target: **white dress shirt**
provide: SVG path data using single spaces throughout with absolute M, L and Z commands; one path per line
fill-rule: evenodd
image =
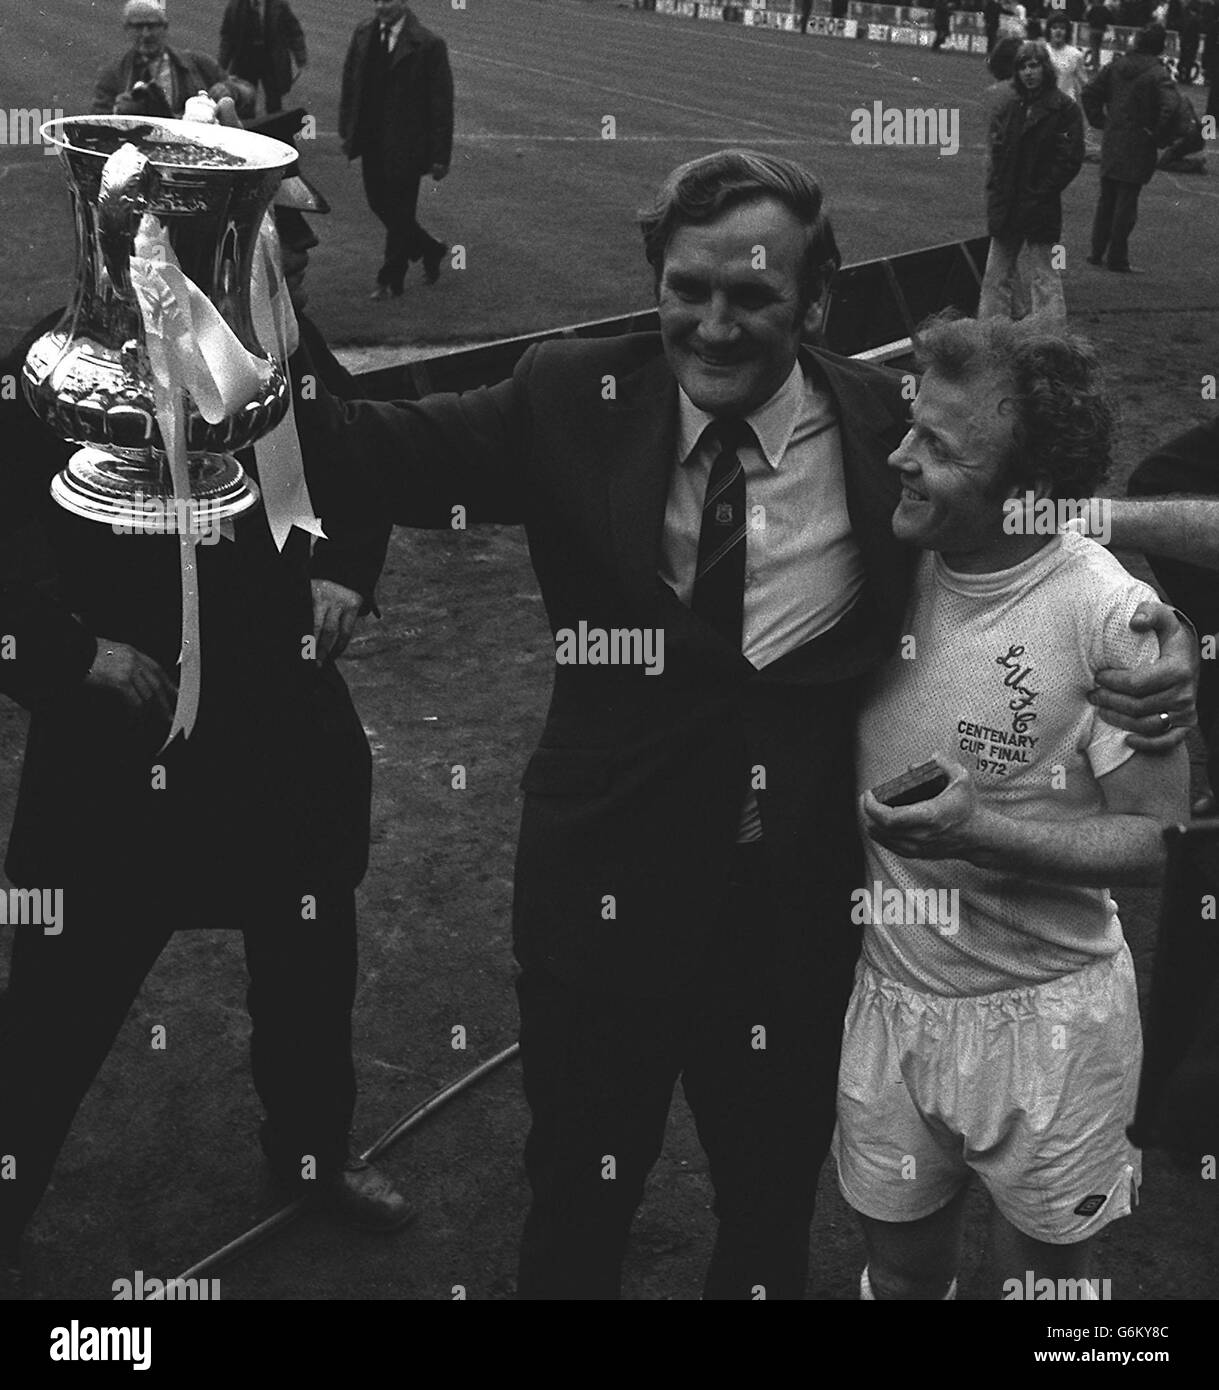
M 863 562 L 851 530 L 843 472 L 841 436 L 832 396 L 796 362 L 780 389 L 746 418 L 758 442 L 738 450 L 745 473 L 747 519 L 742 653 L 760 670 L 834 626 L 857 601 L 865 580 Z M 700 410 L 679 387 L 679 427 L 677 453 L 666 509 L 659 577 L 688 605 L 692 602 L 704 497 L 715 450 L 701 436 L 714 417 Z M 760 836 L 756 799 L 751 790 L 744 812 L 741 840 Z

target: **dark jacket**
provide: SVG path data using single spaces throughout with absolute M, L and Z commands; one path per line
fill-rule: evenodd
M 281 94 L 286 93 L 293 83 L 292 56 L 303 67 L 307 61 L 307 49 L 302 26 L 286 0 L 263 0 L 260 34 L 248 0 L 229 0 L 221 22 L 219 56 L 220 65 L 235 75 L 256 82 L 260 79 Z
M 1038 244 L 1058 242 L 1062 227 L 1062 193 L 1082 168 L 1084 152 L 1083 120 L 1077 103 L 1055 88 L 1043 88 L 1030 101 L 1013 89 L 992 115 L 990 130 L 990 162 L 986 186 L 988 230 L 991 237 L 1019 237 Z
M 636 997 L 665 996 L 697 976 L 727 886 L 740 814 L 753 769 L 765 768 L 765 787 L 756 786 L 774 892 L 774 913 L 750 934 L 749 954 L 792 968 L 783 977 L 837 988 L 849 980 L 859 940 L 849 925 L 850 893 L 863 870 L 854 812 L 853 730 L 861 677 L 891 651 L 903 622 L 913 554 L 893 537 L 890 522 L 901 484 L 886 460 L 905 430 L 899 375 L 817 350 L 804 359 L 826 384 L 840 413 L 845 495 L 866 575 L 866 597 L 838 627 L 759 671 L 657 577 L 678 426 L 678 388 L 656 334 L 638 334 L 606 341 L 549 342 L 527 350 L 511 379 L 490 388 L 393 404 L 298 400 L 301 428 L 322 447 L 329 440 L 371 471 L 387 511 L 399 525 L 448 528 L 459 504 L 471 523 L 523 524 L 552 631 L 626 628 L 664 631 L 664 670 L 649 675 L 638 665 L 556 665 L 547 725 L 521 782 L 525 795 L 515 876 L 514 943 L 521 964 L 603 992 Z M 604 399 L 605 380 L 617 383 L 613 400 Z
M 182 115 L 186 101 L 202 90 L 208 90 L 226 76 L 224 70 L 210 57 L 189 51 L 166 47 L 172 67 L 174 90 L 169 100 L 174 116 Z M 92 114 L 112 114 L 117 97 L 132 87 L 136 58 L 134 51 L 129 50 L 119 60 L 103 68 L 98 75 L 92 107 Z
M 1090 125 L 1103 131 L 1100 170 L 1102 177 L 1139 185 L 1147 183 L 1155 170 L 1158 147 L 1168 143 L 1177 114 L 1173 81 L 1158 57 L 1149 54 L 1133 53 L 1116 57 L 1088 83 L 1080 97 Z
M 362 156 L 368 147 L 370 130 L 379 131 L 388 174 L 417 179 L 436 165 L 447 168 L 451 161 L 453 129 L 453 85 L 445 41 L 424 28 L 409 12 L 391 56 L 383 109 L 380 115 L 362 110 L 366 94 L 364 78 L 370 47 L 376 41 L 378 25 L 374 19 L 362 22 L 355 31 L 345 60 L 340 99 L 339 132 L 345 154 L 350 160 Z
M 319 461 L 302 439 L 312 500 L 331 539 L 310 553 L 310 539 L 296 529 L 277 552 L 260 507 L 235 520 L 236 540 L 197 546 L 202 664 L 201 700 L 195 732 L 158 753 L 167 726 L 134 723 L 116 696 L 84 685 L 100 637 L 128 643 L 175 673 L 180 641 L 181 604 L 177 537 L 114 534 L 108 526 L 76 517 L 52 501 L 47 486 L 73 450 L 50 433 L 20 399 L 0 402 L 5 453 L 0 475 L 0 631 L 15 637 L 15 659 L 0 660 L 0 689 L 32 712 L 18 800 L 5 867 L 10 879 L 22 886 L 93 884 L 129 877 L 133 891 L 164 892 L 175 874 L 182 883 L 180 926 L 224 926 L 225 918 L 205 881 L 209 873 L 228 875 L 228 892 L 301 884 L 300 893 L 353 888 L 366 871 L 372 770 L 367 742 L 338 668 L 302 659 L 302 638 L 312 633 L 311 578 L 328 578 L 370 597 L 384 557 L 388 522 L 374 535 L 354 525 L 354 502 L 335 454 Z M 59 316 L 52 316 L 0 365 L 0 373 L 18 372 L 28 343 Z M 312 345 L 311 361 L 329 356 L 316 330 L 302 318 L 302 341 Z M 165 767 L 165 789 L 152 788 L 151 767 Z M 241 462 L 258 476 L 250 453 Z M 192 915 L 211 896 L 210 911 Z

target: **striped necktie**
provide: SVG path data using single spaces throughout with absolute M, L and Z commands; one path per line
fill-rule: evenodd
M 745 472 L 737 450 L 756 442 L 752 428 L 741 419 L 722 419 L 711 422 L 702 435 L 715 452 L 703 506 L 692 610 L 715 627 L 736 650 L 741 650 L 746 550 L 746 499 Z

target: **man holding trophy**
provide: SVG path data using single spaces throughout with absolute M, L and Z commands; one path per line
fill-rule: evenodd
M 357 521 L 340 479 L 301 465 L 283 374 L 297 332 L 287 297 L 297 296 L 311 235 L 300 210 L 326 211 L 280 141 L 217 126 L 93 117 L 60 121 L 53 135 L 69 172 L 78 226 L 78 288 L 69 312 L 40 325 L 0 371 L 21 376 L 28 400 L 0 405 L 12 462 L 0 472 L 0 628 L 15 639 L 15 659 L 2 662 L 1 687 L 33 714 L 6 870 L 17 885 L 63 890 L 59 923 L 16 927 L 8 991 L 0 1002 L 0 1153 L 14 1158 L 13 1180 L 0 1182 L 0 1264 L 8 1297 L 22 1293 L 21 1241 L 75 1114 L 145 977 L 174 930 L 186 927 L 240 928 L 245 943 L 254 1081 L 266 1113 L 261 1140 L 277 1181 L 373 1228 L 392 1229 L 411 1217 L 406 1203 L 378 1171 L 348 1156 L 356 1089 L 350 1039 L 357 966 L 354 891 L 367 866 L 371 756 L 335 660 L 380 574 L 388 530 Z M 209 406 L 192 344 L 209 338 L 225 347 L 212 364 L 220 398 Z M 233 379 L 254 381 L 253 399 L 234 394 Z M 282 261 L 274 245 L 275 221 L 290 245 Z M 283 139 L 300 123 L 277 116 Z M 315 356 L 321 335 L 303 327 Z M 72 452 L 57 435 L 88 446 Z

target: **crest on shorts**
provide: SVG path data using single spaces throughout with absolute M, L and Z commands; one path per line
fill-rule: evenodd
M 1086 1197 L 1074 1208 L 1074 1213 L 1081 1216 L 1090 1217 L 1096 1214 L 1108 1200 L 1107 1195 L 1094 1194 Z

